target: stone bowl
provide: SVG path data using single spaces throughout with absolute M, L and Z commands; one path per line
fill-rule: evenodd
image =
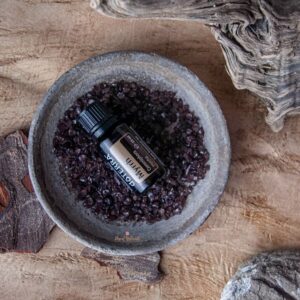
M 34 189 L 41 204 L 47 213 L 60 228 L 76 240 L 88 247 L 113 255 L 136 255 L 149 253 L 161 250 L 187 237 L 203 223 L 216 206 L 227 182 L 230 159 L 230 143 L 225 120 L 219 106 L 211 92 L 207 88 L 193 73 L 186 68 L 174 62 L 158 55 L 131 51 L 129 52 L 115 52 L 93 57 L 75 66 L 60 77 L 47 92 L 37 111 L 31 126 L 29 138 L 29 170 Z M 52 142 L 58 121 L 63 115 L 66 109 L 80 96 L 92 89 L 93 85 L 102 81 L 112 82 L 121 79 L 129 81 L 134 81 L 153 89 L 161 89 L 175 91 L 199 117 L 205 132 L 205 144 L 210 154 L 209 162 L 210 168 L 205 178 L 197 183 L 187 200 L 186 205 L 181 214 L 153 224 L 142 223 L 121 223 L 113 222 L 109 223 L 92 214 L 75 200 L 76 196 L 74 192 L 68 188 L 60 173 L 58 163 L 52 151 Z

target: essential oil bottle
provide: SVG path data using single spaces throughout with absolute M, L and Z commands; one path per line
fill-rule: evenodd
M 99 142 L 99 146 L 105 159 L 112 169 L 125 184 L 131 189 L 140 193 L 145 191 L 160 177 L 164 174 L 165 170 L 163 164 L 153 151 L 147 145 L 137 133 L 136 131 L 120 120 L 105 109 L 100 103 L 95 101 L 79 114 L 78 122 L 88 134 Z

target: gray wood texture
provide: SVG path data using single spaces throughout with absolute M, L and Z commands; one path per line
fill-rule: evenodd
M 160 254 L 157 252 L 145 255 L 123 256 L 113 256 L 98 252 L 89 248 L 84 248 L 81 254 L 84 257 L 92 259 L 98 262 L 102 266 L 109 266 L 114 268 L 121 279 L 128 281 L 139 281 L 151 284 L 156 283 L 162 280 L 163 274 L 160 270 L 159 266 L 160 260 Z
M 187 19 L 198 20 L 210 26 L 216 39 L 221 45 L 227 64 L 227 70 L 236 88 L 250 90 L 261 98 L 268 110 L 267 122 L 275 132 L 283 128 L 285 116 L 300 113 L 300 2 L 296 0 L 285 1 L 281 0 L 229 0 L 147 0 L 91 0 L 91 6 L 101 13 L 116 17 L 161 18 Z
M 40 205 L 34 193 L 28 173 L 27 164 L 27 147 L 26 149 L 27 140 L 26 136 L 20 132 L 16 132 L 6 137 L 0 139 L 0 252 L 12 251 L 29 252 L 37 252 L 43 245 L 46 241 L 50 232 L 55 225 L 46 214 Z
M 267 300 L 300 300 L 300 251 L 277 251 L 275 252 L 263 253 L 255 257 L 239 268 L 238 272 L 230 280 L 225 287 L 222 293 L 221 300 L 258 300 L 262 299 Z

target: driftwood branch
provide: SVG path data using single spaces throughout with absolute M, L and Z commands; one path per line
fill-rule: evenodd
M 268 110 L 267 122 L 275 132 L 282 128 L 285 116 L 300 112 L 300 6 L 298 0 L 245 0 L 185 0 L 91 0 L 91 6 L 101 13 L 116 17 L 167 18 L 199 20 L 211 26 L 214 36 L 221 45 L 226 60 L 228 73 L 231 77 L 236 88 L 249 90 L 261 97 Z

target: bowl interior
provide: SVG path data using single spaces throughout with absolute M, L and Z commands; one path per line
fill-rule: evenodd
M 76 66 L 63 75 L 48 91 L 36 115 L 30 131 L 29 162 L 30 173 L 35 190 L 41 203 L 48 213 L 61 228 L 79 241 L 92 248 L 109 253 L 126 255 L 148 253 L 163 249 L 168 245 L 172 244 L 189 234 L 205 221 L 217 203 L 226 183 L 230 158 L 230 148 L 226 125 L 222 114 L 213 96 L 198 78 L 184 67 L 157 55 L 134 52 L 117 52 L 91 58 Z M 190 196 L 182 213 L 171 218 L 154 224 L 140 223 L 131 223 L 121 224 L 117 222 L 108 223 L 91 213 L 75 200 L 76 195 L 67 187 L 60 174 L 58 163 L 52 151 L 52 142 L 58 121 L 63 115 L 66 109 L 80 96 L 91 90 L 94 84 L 105 81 L 111 82 L 123 79 L 127 81 L 135 81 L 152 89 L 170 90 L 176 92 L 177 96 L 183 99 L 198 116 L 205 132 L 205 144 L 210 154 L 209 164 L 210 168 L 206 175 L 205 179 L 198 182 Z

